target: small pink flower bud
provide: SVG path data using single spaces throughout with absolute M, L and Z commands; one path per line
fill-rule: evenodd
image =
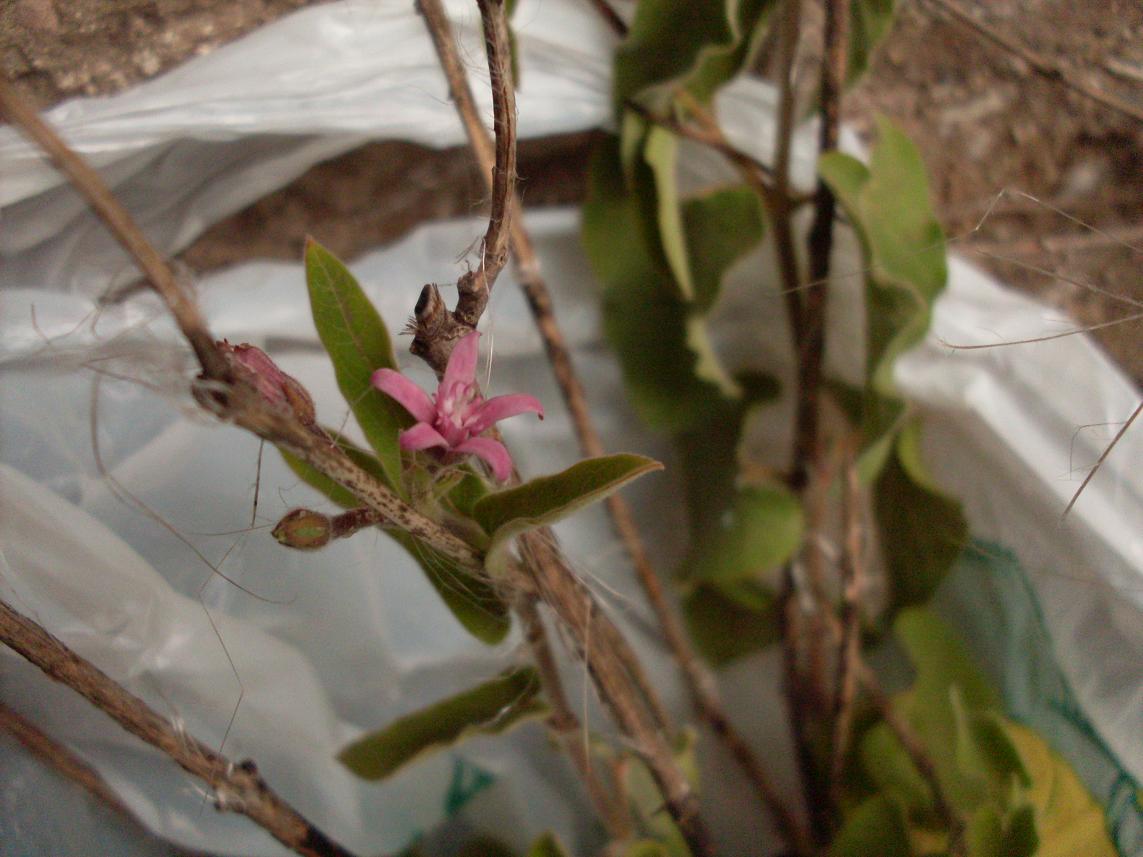
M 224 340 L 219 344 L 235 369 L 245 380 L 254 386 L 265 400 L 289 408 L 303 425 L 312 426 L 316 421 L 316 414 L 312 400 L 305 388 L 294 378 L 281 371 L 269 356 L 259 348 L 248 344 L 232 345 Z

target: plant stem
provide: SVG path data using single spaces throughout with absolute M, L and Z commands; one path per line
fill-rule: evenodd
M 171 724 L 89 662 L 79 656 L 40 626 L 0 601 L 0 641 L 37 666 L 50 677 L 67 685 L 105 712 L 125 729 L 166 754 L 185 770 L 207 783 L 214 790 L 216 808 L 245 815 L 258 824 L 288 848 L 308 857 L 351 857 L 350 853 L 309 822 L 281 798 L 266 784 L 251 761 L 234 763 L 197 739 L 175 730 Z
M 666 805 L 696 855 L 711 853 L 710 838 L 698 813 L 697 801 L 663 737 L 670 724 L 657 694 L 621 633 L 598 609 L 593 596 L 572 571 L 557 548 L 553 534 L 547 529 L 520 535 L 518 544 L 536 592 L 555 612 L 570 635 L 578 655 L 585 661 L 602 699 L 621 728 L 644 757 L 665 798 Z M 603 454 L 603 444 L 595 430 L 565 342 L 553 314 L 550 296 L 540 275 L 537 256 L 519 217 L 520 203 L 511 182 L 499 182 L 504 149 L 515 150 L 515 125 L 500 121 L 500 108 L 496 108 L 495 141 L 491 141 L 479 115 L 457 52 L 451 26 L 439 0 L 418 0 L 418 7 L 428 27 L 462 123 L 492 194 L 492 219 L 502 216 L 509 219 L 498 226 L 508 234 L 519 265 L 522 285 L 586 453 Z M 504 18 L 500 5 L 480 0 L 490 68 L 507 68 L 507 29 L 488 23 L 488 17 Z M 635 540 L 632 555 L 658 588 L 625 504 L 615 496 L 608 502 L 622 534 Z M 443 365 L 433 341 L 447 325 L 428 329 L 422 324 L 418 333 L 425 345 L 416 351 L 439 373 Z M 497 88 L 511 88 L 511 74 L 491 72 L 495 106 L 509 101 L 496 95 Z M 452 317 L 474 328 L 480 314 L 462 316 L 460 300 Z M 659 606 L 667 607 L 660 588 Z M 443 301 L 434 312 L 441 319 Z M 593 635 L 599 645 L 588 648 Z

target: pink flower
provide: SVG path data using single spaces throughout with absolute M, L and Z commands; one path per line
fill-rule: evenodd
M 475 379 L 479 334 L 473 331 L 455 345 L 436 393 L 432 398 L 421 388 L 398 372 L 385 368 L 377 370 L 371 377 L 373 386 L 395 399 L 419 421 L 401 434 L 399 440 L 401 447 L 408 450 L 442 449 L 446 453 L 473 454 L 486 461 L 498 481 L 505 481 L 511 473 L 512 461 L 506 448 L 495 440 L 479 436 L 498 421 L 526 412 L 535 412 L 543 420 L 543 408 L 535 397 L 522 394 L 505 395 L 484 400 Z

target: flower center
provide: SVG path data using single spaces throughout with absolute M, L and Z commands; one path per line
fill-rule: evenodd
M 479 394 L 475 384 L 464 382 L 456 382 L 447 389 L 438 391 L 436 406 L 436 428 L 452 446 L 461 443 L 471 435 L 468 426 L 478 410 L 480 402 Z

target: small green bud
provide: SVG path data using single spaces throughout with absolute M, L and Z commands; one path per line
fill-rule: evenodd
M 299 508 L 287 513 L 273 529 L 272 534 L 279 543 L 287 547 L 304 550 L 311 550 L 323 547 L 330 541 L 333 527 L 329 516 L 309 509 Z

